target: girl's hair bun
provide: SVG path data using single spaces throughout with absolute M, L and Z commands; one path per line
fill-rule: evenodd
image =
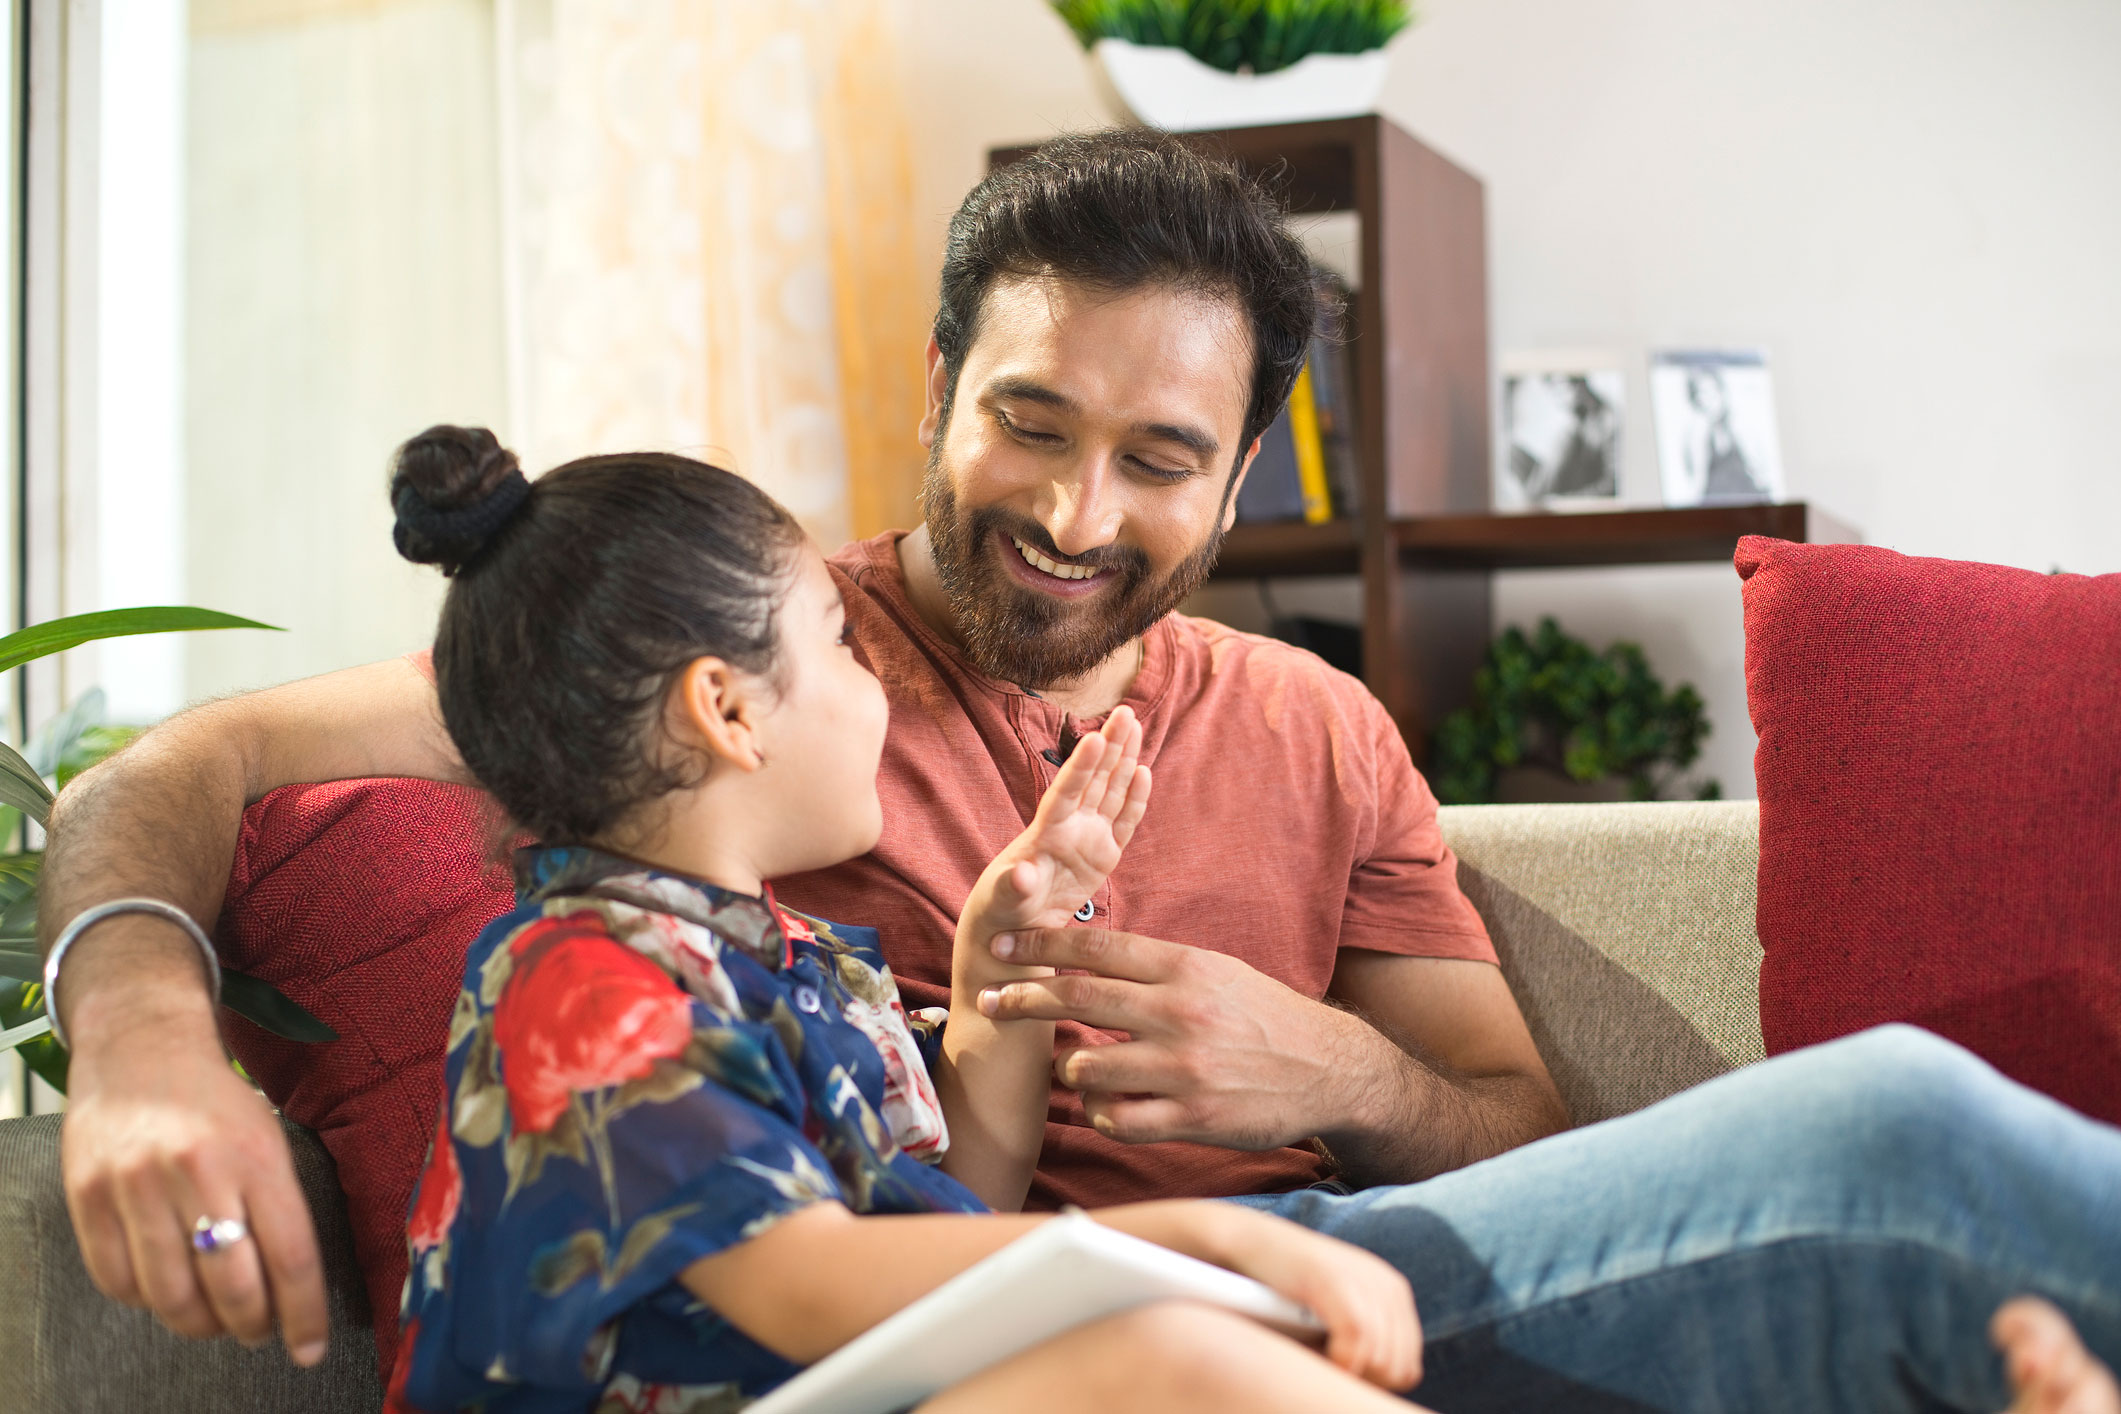
M 400 554 L 417 563 L 434 564 L 451 577 L 464 569 L 486 549 L 528 499 L 531 489 L 514 455 L 487 429 L 437 424 L 409 440 L 393 456 L 389 486 L 396 517 L 394 542 Z

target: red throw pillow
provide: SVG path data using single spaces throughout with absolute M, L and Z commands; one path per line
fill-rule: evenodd
M 1891 1021 L 1913 1022 L 1968 1047 L 2009 1075 L 2100 1119 L 2121 1123 L 2121 574 L 2088 577 L 1905 556 L 1875 547 L 1803 545 L 1750 536 L 1740 542 L 1749 706 L 1759 739 L 1761 1014 L 1767 1052 L 1778 1053 Z
M 230 1014 L 223 1017 L 230 1049 L 282 1113 L 317 1132 L 336 1163 L 372 1311 L 380 1362 L 387 1378 L 394 1354 L 406 1260 L 406 1213 L 441 1103 L 446 1032 L 469 945 L 484 925 L 513 904 L 501 843 L 486 796 L 469 788 L 415 780 L 359 780 L 284 787 L 246 811 L 216 939 L 226 965 L 267 980 L 336 1031 L 340 1039 L 320 1046 L 287 1041 Z

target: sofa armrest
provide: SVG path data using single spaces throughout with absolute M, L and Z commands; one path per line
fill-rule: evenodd
M 364 1289 L 354 1259 L 333 1163 L 312 1132 L 287 1125 L 296 1170 L 318 1224 L 330 1312 L 330 1351 L 319 1367 L 295 1368 L 277 1343 L 249 1351 L 228 1339 L 197 1343 L 171 1334 L 147 1313 L 113 1303 L 93 1287 L 78 1253 L 60 1182 L 60 1115 L 0 1121 L 0 1407 L 26 1414 L 105 1410 L 216 1411 L 235 1409 L 300 1409 L 306 1414 L 373 1414 L 382 1399 Z
M 1460 884 L 1488 925 L 1507 977 L 1575 1122 L 1589 1123 L 1635 1110 L 1763 1055 L 1758 1000 L 1760 949 L 1755 928 L 1759 816 L 1754 802 L 1660 803 L 1446 807 L 1440 813 L 1444 835 L 1460 861 Z

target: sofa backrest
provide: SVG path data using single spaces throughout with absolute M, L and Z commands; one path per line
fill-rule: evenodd
M 1624 1114 L 1763 1056 L 1758 1003 L 1760 948 L 1755 929 L 1759 815 L 1752 801 L 1592 805 L 1460 806 L 1441 810 L 1444 837 L 1460 859 L 1460 884 L 1486 921 L 1507 977 L 1574 1120 L 1580 1125 Z

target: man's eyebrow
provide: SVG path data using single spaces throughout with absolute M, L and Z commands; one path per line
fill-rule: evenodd
M 1139 434 L 1176 443 L 1183 446 L 1204 461 L 1212 461 L 1220 447 L 1217 439 L 1203 430 L 1185 425 L 1160 423 L 1136 424 L 1131 430 Z
M 1064 394 L 1030 378 L 1021 376 L 1006 376 L 996 379 L 986 386 L 987 396 L 1007 398 L 1036 403 L 1072 415 L 1080 413 L 1080 405 Z
M 1079 415 L 1082 409 L 1074 400 L 1054 389 L 1027 377 L 1011 376 L 999 378 L 987 385 L 986 396 L 1016 399 L 1039 404 L 1070 415 Z M 1200 428 L 1182 424 L 1151 422 L 1134 424 L 1130 429 L 1133 433 L 1179 444 L 1203 460 L 1213 460 L 1219 449 L 1219 440 Z

